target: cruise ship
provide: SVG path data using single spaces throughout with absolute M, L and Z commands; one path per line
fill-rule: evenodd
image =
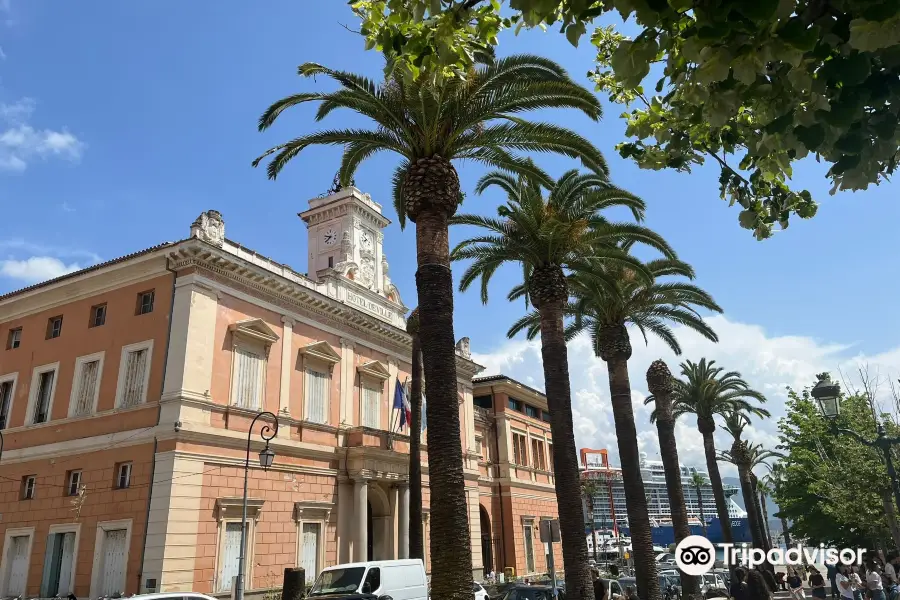
M 593 499 L 593 515 L 586 515 L 586 523 L 593 521 L 595 529 L 599 531 L 612 531 L 619 535 L 626 535 L 628 531 L 628 522 L 621 467 L 610 467 L 607 450 L 581 449 L 583 477 L 596 480 L 599 484 Z M 721 529 L 718 518 L 712 488 L 708 481 L 708 471 L 680 465 L 685 502 L 692 533 L 705 535 L 714 543 L 721 542 Z M 653 533 L 654 543 L 664 545 L 670 544 L 674 537 L 672 530 L 671 513 L 666 486 L 663 462 L 648 460 L 646 453 L 641 453 L 641 471 Z M 750 541 L 747 514 L 732 498 L 740 491 L 735 485 L 725 485 L 724 489 L 728 505 L 734 542 Z M 692 483 L 693 473 L 700 473 L 708 483 L 700 487 L 701 512 L 697 496 L 697 490 Z M 700 517 L 706 520 L 705 528 Z

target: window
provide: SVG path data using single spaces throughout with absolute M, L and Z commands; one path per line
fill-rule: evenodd
M 327 423 L 327 394 L 329 387 L 329 377 L 327 373 L 308 368 L 306 374 L 306 405 L 305 410 L 306 420 L 317 423 Z
M 531 439 L 531 447 L 534 466 L 537 470 L 546 471 L 546 458 L 544 452 L 544 445 L 543 441 L 536 439 Z
M 8 428 L 8 419 L 11 413 L 11 407 L 14 396 L 15 387 L 17 376 L 16 372 L 5 376 L 0 377 L 0 430 Z
M 75 417 L 92 415 L 95 411 L 98 399 L 104 353 L 96 354 L 77 358 L 75 364 L 75 372 L 71 394 L 69 416 Z
M 552 473 L 554 470 L 554 447 L 552 443 L 548 443 L 548 470 Z
M 35 368 L 34 370 L 28 408 L 26 412 L 26 424 L 39 424 L 49 421 L 56 385 L 56 377 L 58 369 L 58 363 Z
M 328 268 L 333 268 L 334 266 L 334 258 L 333 256 L 329 256 L 327 260 Z
M 551 421 L 550 412 L 547 410 L 542 410 L 541 413 L 541 419 L 545 422 L 550 423 Z
M 21 493 L 21 500 L 29 500 L 34 498 L 36 480 L 36 476 L 32 475 L 24 476 L 22 480 Z
M 317 522 L 304 522 L 302 524 L 301 541 L 300 539 L 301 549 L 300 565 L 304 568 L 306 576 L 306 584 L 313 584 L 321 567 L 319 559 L 321 544 L 321 523 Z
M 362 588 L 362 593 L 368 593 L 375 594 L 379 589 L 381 584 L 380 577 L 380 569 L 377 567 L 373 567 L 368 570 Z
M 123 347 L 121 357 L 117 390 L 117 399 L 116 406 L 120 408 L 128 408 L 140 405 L 146 401 L 147 389 L 149 377 L 153 342 L 148 341 L 130 345 Z
M 522 412 L 522 403 L 514 398 L 509 398 L 508 403 L 508 408 L 515 411 Z
M 98 327 L 105 324 L 107 309 L 107 305 L 105 304 L 96 305 L 91 308 L 89 327 Z
M 66 492 L 68 496 L 75 496 L 78 494 L 82 479 L 82 470 L 72 470 L 67 473 L 66 484 Z
M 51 339 L 59 337 L 61 333 L 63 318 L 62 316 L 56 316 L 49 319 L 48 320 L 46 339 Z
M 481 395 L 479 396 L 474 396 L 473 401 L 474 406 L 487 409 L 493 409 L 493 399 L 491 395 Z
M 362 397 L 361 401 L 362 407 L 362 417 L 361 422 L 362 426 L 378 429 L 380 426 L 380 410 L 381 391 L 363 384 L 361 389 L 362 393 Z
M 513 433 L 512 437 L 513 439 L 514 463 L 517 465 L 527 466 L 528 464 L 526 438 L 524 434 Z
M 264 375 L 264 369 L 265 361 L 263 351 L 258 349 L 253 349 L 243 346 L 236 346 L 234 352 L 234 378 L 232 394 L 232 403 L 240 407 L 257 410 L 261 407 L 261 400 Z
M 532 573 L 535 571 L 533 539 L 533 522 L 528 522 L 523 526 L 526 566 L 526 573 Z
M 76 555 L 77 551 L 77 539 L 80 525 L 74 525 L 55 525 L 50 528 L 45 555 L 40 597 L 45 598 L 64 597 L 73 592 Z
M 19 348 L 21 343 L 22 329 L 21 327 L 17 328 L 11 329 L 9 331 L 7 342 L 7 350 Z
M 115 485 L 117 489 L 125 489 L 130 487 L 132 468 L 132 463 L 121 463 L 117 465 L 116 472 L 117 473 Z
M 2 570 L 3 576 L 0 580 L 0 594 L 5 597 L 24 596 L 28 577 L 34 528 L 6 529 L 2 559 Z
M 129 560 L 129 548 L 131 544 L 132 522 L 130 518 L 125 520 L 100 522 L 97 526 L 91 575 L 90 597 L 111 596 L 124 594 L 126 582 L 127 567 Z
M 138 294 L 137 299 L 136 315 L 141 315 L 151 313 L 153 310 L 155 294 L 155 290 L 148 290 L 150 291 L 145 291 Z
M 222 533 L 222 549 L 220 553 L 220 558 L 218 584 L 217 588 L 219 592 L 226 592 L 231 591 L 234 577 L 238 576 L 239 570 L 240 541 L 242 526 L 240 522 L 227 522 Z
M 540 413 L 539 409 L 525 403 L 524 407 L 526 416 L 536 419 L 540 419 Z

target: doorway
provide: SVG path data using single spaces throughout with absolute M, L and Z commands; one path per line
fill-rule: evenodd
M 492 538 L 490 518 L 484 506 L 480 505 L 480 515 L 481 547 L 484 576 L 486 576 L 493 571 L 492 550 Z

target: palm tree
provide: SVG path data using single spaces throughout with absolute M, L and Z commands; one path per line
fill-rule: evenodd
M 581 508 L 581 481 L 574 435 L 564 318 L 569 292 L 567 281 L 573 274 L 594 271 L 604 264 L 626 264 L 643 275 L 644 266 L 616 244 L 623 240 L 644 243 L 668 255 L 673 254 L 667 243 L 657 234 L 637 224 L 609 222 L 599 214 L 604 208 L 626 206 L 639 221 L 643 216 L 644 203 L 634 196 L 612 186 L 605 177 L 570 170 L 551 185 L 545 198 L 538 180 L 497 172 L 488 173 L 475 185 L 478 194 L 495 185 L 507 194 L 507 203 L 497 208 L 497 218 L 474 215 L 457 215 L 450 223 L 478 227 L 479 235 L 461 242 L 451 253 L 452 260 L 473 260 L 460 279 L 460 289 L 464 291 L 480 278 L 481 301 L 487 304 L 489 282 L 499 267 L 505 264 L 516 264 L 523 274 L 523 282 L 510 292 L 510 299 L 523 297 L 535 307 L 536 314 L 529 315 L 540 331 L 545 384 L 554 446 L 554 472 L 567 590 L 592 589 Z M 578 591 L 574 596 L 582 599 L 585 595 Z
M 773 489 L 766 475 L 762 479 L 757 478 L 756 485 L 758 496 L 758 500 L 761 510 L 761 517 L 764 527 L 765 538 L 767 547 L 771 548 L 772 544 L 772 540 L 767 507 L 767 497 L 772 494 Z
M 691 483 L 695 490 L 700 513 L 700 519 L 702 524 L 702 528 L 704 533 L 704 537 L 708 537 L 706 520 L 701 490 L 708 482 L 706 478 L 701 473 L 694 471 L 691 475 Z
M 568 279 L 575 300 L 567 310 L 576 318 L 567 329 L 567 337 L 571 338 L 584 331 L 589 333 L 596 355 L 607 363 L 613 411 L 620 458 L 639 597 L 648 600 L 657 600 L 660 594 L 647 507 L 640 467 L 640 458 L 632 403 L 628 364 L 632 349 L 627 324 L 633 324 L 645 337 L 648 332 L 658 335 L 677 355 L 681 350 L 675 335 L 666 321 L 680 324 L 712 340 L 717 340 L 716 335 L 697 313 L 695 307 L 721 312 L 720 308 L 706 292 L 692 284 L 678 281 L 664 282 L 659 279 L 670 276 L 693 278 L 694 272 L 690 266 L 671 257 L 644 262 L 644 268 L 653 278 L 649 281 L 643 278 L 641 273 L 623 264 L 605 264 L 598 273 L 578 273 Z M 534 320 L 526 316 L 513 326 L 513 332 L 527 328 L 530 335 L 534 333 Z M 631 245 L 623 244 L 622 249 L 628 249 Z
M 424 547 L 422 504 L 422 478 L 420 448 L 422 427 L 422 363 L 421 342 L 419 336 L 419 323 L 418 308 L 415 308 L 407 319 L 407 331 L 412 339 L 411 364 L 410 399 L 411 416 L 410 423 L 409 470 L 409 494 L 410 498 L 409 521 L 409 557 L 425 560 Z
M 751 479 L 752 464 L 751 449 L 747 441 L 742 439 L 744 429 L 750 422 L 749 416 L 743 411 L 736 409 L 731 409 L 724 413 L 724 428 L 732 435 L 734 440 L 730 450 L 719 452 L 718 459 L 731 463 L 737 467 L 742 494 L 750 525 L 752 541 L 754 546 L 765 550 L 764 531 Z M 757 416 L 770 416 L 768 412 L 757 408 Z
M 779 492 L 785 482 L 785 468 L 783 462 L 778 462 L 769 465 L 769 473 L 768 478 L 770 482 L 776 498 L 778 498 Z M 791 548 L 791 540 L 789 527 L 786 517 L 781 513 L 780 506 L 778 516 L 780 518 L 782 529 L 782 534 L 787 548 Z
M 723 369 L 715 366 L 715 361 L 707 361 L 703 357 L 698 364 L 688 360 L 681 364 L 681 373 L 687 380 L 675 379 L 673 411 L 677 420 L 681 415 L 691 414 L 696 416 L 698 429 L 703 438 L 708 474 L 713 491 L 717 512 L 725 543 L 732 543 L 733 539 L 727 505 L 721 478 L 717 463 L 717 456 L 713 434 L 716 428 L 715 416 L 733 410 L 737 410 L 752 414 L 756 409 L 750 401 L 766 402 L 760 393 L 750 389 L 749 385 L 734 371 L 723 373 Z
M 774 459 L 782 459 L 786 456 L 780 452 L 765 449 L 758 443 L 747 446 L 750 457 L 750 477 L 761 525 L 761 531 L 767 552 L 771 547 L 771 536 L 768 523 L 768 516 L 765 497 L 770 494 L 772 490 L 765 481 L 759 479 L 755 472 L 760 465 L 770 469 L 770 461 Z
M 654 419 L 656 423 L 658 432 L 661 458 L 663 463 L 666 485 L 676 544 L 691 535 L 690 531 L 685 503 L 681 472 L 675 435 L 675 421 L 672 411 L 672 374 L 664 361 L 656 360 L 650 366 L 646 375 L 648 389 L 651 395 L 645 400 L 645 404 L 655 403 Z M 700 591 L 698 578 L 691 576 L 683 575 L 681 579 L 685 597 L 690 597 Z
M 596 534 L 596 526 L 594 516 L 594 498 L 599 491 L 599 487 L 596 480 L 588 478 L 582 478 L 581 483 L 582 495 L 587 509 L 592 536 L 593 556 L 595 563 L 598 561 L 598 542 Z
M 602 156 L 586 139 L 567 129 L 550 124 L 530 122 L 519 116 L 525 111 L 543 108 L 577 108 L 596 121 L 601 115 L 601 104 L 592 93 L 575 83 L 558 64 L 537 56 L 518 55 L 475 67 L 467 78 L 448 78 L 441 83 L 409 82 L 396 75 L 380 85 L 364 77 L 309 62 L 297 69 L 303 77 L 325 75 L 340 84 L 335 92 L 297 93 L 275 102 L 259 117 L 259 130 L 266 130 L 286 109 L 308 102 L 320 102 L 316 121 L 343 107 L 372 120 L 374 128 L 328 130 L 300 136 L 270 149 L 252 163 L 255 167 L 265 158 L 274 155 L 267 168 L 268 178 L 275 179 L 287 163 L 311 145 L 343 146 L 339 180 L 346 185 L 364 160 L 381 151 L 395 152 L 403 158 L 393 175 L 393 198 L 401 226 L 409 219 L 416 224 L 418 304 L 421 318 L 420 331 L 425 377 L 428 383 L 427 421 L 441 426 L 430 429 L 428 448 L 431 497 L 442 499 L 431 507 L 431 533 L 436 542 L 431 549 L 433 596 L 449 600 L 470 598 L 472 569 L 457 394 L 457 379 L 453 315 L 453 285 L 449 257 L 448 224 L 461 199 L 460 182 L 452 161 L 469 159 L 492 167 L 540 175 L 529 161 L 509 152 L 554 152 L 577 158 L 590 170 L 606 174 L 607 168 Z

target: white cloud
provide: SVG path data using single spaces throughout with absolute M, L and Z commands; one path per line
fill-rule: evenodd
M 35 283 L 55 278 L 81 269 L 82 267 L 75 263 L 67 264 L 57 258 L 48 256 L 34 256 L 23 260 L 8 259 L 0 261 L 0 276 L 6 277 L 23 281 L 27 283 Z
M 63 258 L 77 258 L 86 260 L 92 263 L 100 262 L 101 257 L 95 253 L 89 251 L 64 247 L 33 243 L 20 238 L 10 238 L 12 239 L 0 240 L 0 250 L 4 250 L 35 255 L 48 255 Z
M 751 386 L 767 395 L 771 418 L 754 422 L 746 431 L 745 438 L 773 449 L 777 443 L 777 420 L 785 414 L 786 386 L 799 390 L 814 383 L 816 373 L 841 369 L 848 379 L 854 379 L 857 363 L 865 362 L 882 375 L 890 374 L 895 381 L 900 364 L 900 349 L 874 356 L 850 355 L 850 346 L 798 336 L 769 336 L 761 326 L 734 322 L 722 315 L 707 319 L 722 340 L 715 344 L 681 327 L 674 327 L 684 354 L 677 358 L 660 340 L 652 338 L 646 347 L 639 332 L 632 331 L 633 356 L 629 362 L 632 397 L 640 449 L 651 459 L 660 458 L 656 427 L 649 422 L 651 408 L 642 404 L 646 395 L 646 371 L 652 361 L 659 358 L 665 360 L 675 375 L 679 374 L 679 365 L 685 358 L 697 362 L 703 356 L 728 370 L 738 370 Z M 610 399 L 606 364 L 594 356 L 588 340 L 582 336 L 571 343 L 568 349 L 574 420 L 577 447 L 608 448 L 614 464 L 618 464 L 618 452 Z M 538 389 L 544 389 L 539 340 L 532 342 L 516 340 L 508 342 L 486 354 L 473 354 L 473 360 L 487 367 L 483 375 L 502 373 Z M 685 464 L 699 466 L 706 465 L 702 442 L 694 419 L 684 418 L 677 423 L 676 431 L 680 461 Z M 716 440 L 718 450 L 730 447 L 731 437 L 717 427 Z M 879 392 L 885 404 L 889 397 L 889 390 L 884 386 Z M 730 466 L 720 464 L 723 473 L 734 474 Z
M 35 108 L 35 103 L 32 99 L 24 98 L 12 104 L 0 103 L 0 121 L 5 122 L 6 130 L 0 130 L 0 170 L 20 172 L 26 169 L 30 160 L 36 158 L 43 159 L 54 157 L 75 161 L 79 160 L 86 145 L 68 130 L 37 129 L 29 123 Z

